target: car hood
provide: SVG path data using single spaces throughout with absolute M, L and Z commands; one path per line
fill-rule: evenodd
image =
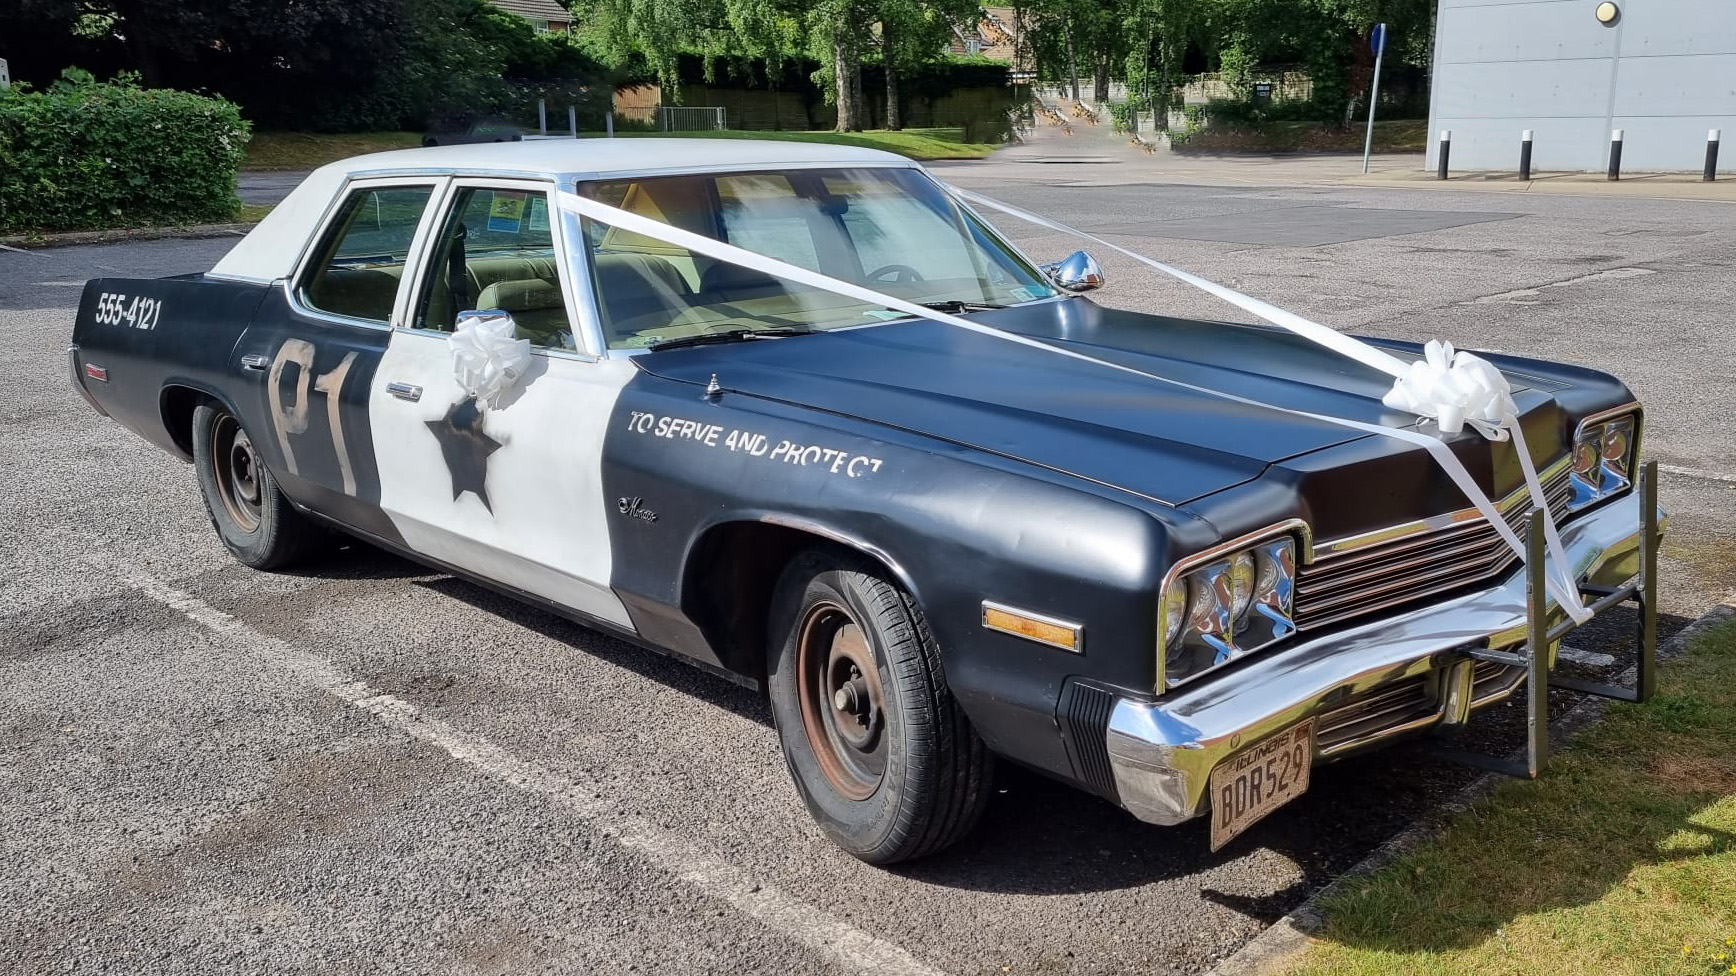
M 1273 463 L 1369 436 L 1342 425 L 1295 415 L 1299 411 L 1393 426 L 1417 423 L 1416 416 L 1387 409 L 1379 402 L 1391 378 L 1288 332 L 1269 328 L 1194 321 L 1117 311 L 1077 298 L 976 314 L 974 320 L 1198 387 L 1224 391 L 1270 406 L 1243 404 L 999 338 L 921 319 L 809 336 L 668 350 L 637 357 L 640 368 L 667 378 L 704 385 L 714 375 L 725 390 L 797 404 L 915 432 L 1052 469 L 1177 506 L 1256 478 Z M 1416 356 L 1413 344 L 1386 344 L 1404 356 Z

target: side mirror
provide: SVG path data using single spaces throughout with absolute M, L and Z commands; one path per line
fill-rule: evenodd
M 1082 250 L 1073 253 L 1062 261 L 1043 265 L 1039 268 L 1057 287 L 1072 293 L 1081 293 L 1102 287 L 1107 279 L 1100 265 L 1090 254 Z
M 497 329 L 508 335 L 516 334 L 516 325 L 510 312 L 497 308 L 490 309 L 474 309 L 458 311 L 455 317 L 454 331 L 467 324 L 472 324 L 472 327 L 496 323 L 500 320 L 505 320 L 505 327 L 496 325 Z

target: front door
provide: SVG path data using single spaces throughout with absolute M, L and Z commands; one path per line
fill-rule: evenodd
M 551 225 L 547 184 L 460 182 L 452 188 L 430 249 L 408 327 L 394 332 L 371 387 L 369 408 L 384 512 L 410 548 L 448 564 L 619 626 L 631 627 L 625 609 L 610 587 L 612 559 L 601 487 L 603 438 L 618 395 L 636 371 L 629 361 L 588 358 L 576 349 L 577 320 L 572 313 L 567 267 Z M 532 366 L 493 406 L 469 398 L 455 380 L 449 337 L 458 311 L 475 308 L 503 309 L 513 315 L 520 335 L 533 343 Z

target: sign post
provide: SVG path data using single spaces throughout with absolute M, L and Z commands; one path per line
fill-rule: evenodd
M 1369 164 L 1380 74 L 1387 37 L 1387 24 L 1378 22 L 1374 27 L 1371 35 L 1370 44 L 1376 59 L 1371 87 L 1364 156 L 1362 170 L 1364 174 L 1369 173 Z

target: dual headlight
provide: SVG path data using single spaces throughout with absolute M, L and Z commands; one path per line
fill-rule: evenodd
M 1608 419 L 1582 423 L 1573 443 L 1570 479 L 1572 494 L 1568 507 L 1569 511 L 1575 511 L 1630 488 L 1634 468 L 1637 419 L 1635 414 L 1630 413 Z
M 1162 687 L 1172 688 L 1293 633 L 1296 551 L 1296 539 L 1287 533 L 1277 537 L 1269 533 L 1265 539 L 1218 554 L 1192 565 L 1184 562 L 1166 579 L 1160 605 Z

